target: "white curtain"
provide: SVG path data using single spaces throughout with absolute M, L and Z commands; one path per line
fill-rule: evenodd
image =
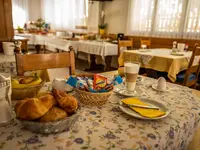
M 200 38 L 200 0 L 130 0 L 128 20 L 127 34 L 131 34 L 141 36 L 166 37 L 175 38 L 190 38 L 195 39 Z
M 28 4 L 29 0 L 12 0 L 12 8 L 13 22 L 14 28 L 17 28 L 19 26 L 23 28 L 25 22 L 26 23 L 28 21 L 29 15 L 28 17 L 29 3 Z
M 86 9 L 89 7 L 87 6 L 88 0 L 42 0 L 42 14 L 43 18 L 46 22 L 51 24 L 51 28 L 53 29 L 60 30 L 74 30 L 75 28 L 75 26 L 86 25 L 88 14 Z
M 153 15 L 155 4 L 155 0 L 130 0 L 129 3 L 128 23 L 127 30 L 128 34 L 132 34 L 142 36 L 149 36 L 151 33 L 152 23 Z
M 176 38 L 181 36 L 182 34 L 181 30 L 183 29 L 181 27 L 184 16 L 183 16 L 184 0 L 158 0 L 157 3 L 157 10 L 155 16 L 155 20 L 153 36 L 160 37 L 169 37 Z
M 200 39 L 200 0 L 189 0 L 187 10 L 187 14 L 185 22 L 184 34 L 184 38 L 196 39 Z

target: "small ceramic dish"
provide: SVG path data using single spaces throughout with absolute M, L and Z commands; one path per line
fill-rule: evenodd
M 142 95 L 143 93 L 143 92 L 140 88 L 136 87 L 135 89 L 136 90 L 132 92 L 128 92 L 125 88 L 126 87 L 122 86 L 120 87 L 115 87 L 113 91 L 117 94 L 128 97 L 138 97 Z
M 165 90 L 163 90 L 157 88 L 157 84 L 152 84 L 152 86 L 151 87 L 155 90 L 161 92 L 166 92 L 170 91 L 170 89 L 167 85 Z

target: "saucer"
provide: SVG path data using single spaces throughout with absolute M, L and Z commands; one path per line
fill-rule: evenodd
M 152 86 L 151 87 L 155 90 L 161 92 L 168 92 L 170 89 L 167 85 L 165 90 L 157 89 L 157 84 L 152 84 Z
M 140 49 L 139 52 L 151 52 L 147 49 Z
M 143 91 L 139 88 L 137 86 L 133 92 L 129 92 L 124 88 L 126 87 L 122 86 L 120 87 L 116 87 L 114 88 L 114 92 L 120 95 L 128 97 L 137 97 L 142 95 L 143 93 Z
M 184 54 L 182 53 L 175 53 L 171 52 L 170 54 L 176 56 L 184 56 Z

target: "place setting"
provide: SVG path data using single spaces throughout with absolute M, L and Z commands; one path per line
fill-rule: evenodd
M 140 67 L 140 64 L 135 62 L 125 62 L 124 65 L 124 70 L 125 78 L 123 83 L 119 85 L 115 85 L 118 87 L 117 88 L 116 90 L 114 86 L 114 91 L 117 95 L 121 95 L 120 96 L 117 100 L 110 100 L 111 103 L 117 105 L 120 109 L 123 112 L 135 118 L 147 120 L 155 120 L 162 119 L 166 117 L 170 114 L 170 110 L 163 104 L 155 100 L 147 98 L 144 96 L 144 92 L 138 87 L 140 86 L 135 83 L 137 82 L 141 82 L 142 78 L 137 78 Z M 158 80 L 158 87 L 157 89 L 157 84 L 155 85 L 155 89 L 160 91 L 164 91 L 169 88 L 167 87 L 166 89 L 166 81 L 162 78 Z M 152 84 L 152 88 L 154 87 Z
M 75 0 L 0 0 L 0 17 L 4 24 L 0 26 L 0 127 L 0 149 L 7 150 L 200 150 L 200 33 L 200 26 L 199 22 L 200 12 L 200 0 Z
M 151 52 L 151 50 L 149 49 L 147 49 L 147 45 L 143 45 L 145 44 L 141 45 L 141 49 L 137 50 L 140 52 Z

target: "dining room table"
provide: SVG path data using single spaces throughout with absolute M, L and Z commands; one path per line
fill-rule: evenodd
M 174 54 L 172 53 L 172 49 L 160 48 L 156 48 L 158 49 L 152 49 L 144 50 L 140 49 L 136 50 L 127 50 L 122 53 L 119 60 L 120 64 L 124 64 L 125 61 L 135 61 L 140 62 L 141 66 L 141 67 L 149 69 L 154 69 L 152 70 L 163 72 L 167 72 L 167 75 L 169 79 L 173 82 L 177 81 L 176 80 L 176 76 L 182 71 L 187 70 L 188 65 L 191 57 L 192 55 L 192 51 L 182 52 L 177 53 L 179 54 Z M 199 63 L 200 57 L 196 56 L 193 65 L 195 65 Z
M 184 86 L 167 83 L 167 86 L 169 86 L 170 90 L 166 92 L 159 92 L 151 88 L 152 84 L 157 83 L 157 80 L 148 77 L 140 76 L 142 80 L 136 83 L 136 89 L 140 91 L 140 97 L 148 98 L 163 104 L 170 110 L 170 114 L 165 118 L 158 120 L 144 120 L 135 118 L 126 114 L 119 109 L 119 101 L 125 97 L 117 94 L 113 92 L 107 103 L 101 106 L 96 106 L 82 105 L 80 112 L 80 117 L 72 127 L 60 133 L 50 134 L 43 134 L 33 133 L 30 131 L 25 129 L 19 120 L 15 119 L 13 123 L 9 125 L 0 128 L 0 149 L 9 150 L 13 149 L 28 150 L 74 150 L 82 149 L 95 150 L 175 150 L 189 150 L 190 144 L 200 126 L 200 97 L 198 97 L 199 92 Z M 113 71 L 100 74 L 106 77 L 111 78 L 119 73 L 117 71 Z M 48 87 L 52 84 L 48 82 L 44 84 L 40 92 L 41 93 L 48 91 Z M 192 146 L 198 150 L 199 146 L 197 143 L 199 139 L 194 142 Z M 72 93 L 76 98 L 76 93 L 72 91 Z
M 43 49 L 47 49 L 49 51 L 56 52 L 58 49 L 64 51 L 68 51 L 70 46 L 72 46 L 75 51 L 75 53 L 80 53 L 76 56 L 89 62 L 89 67 L 90 65 L 92 69 L 92 65 L 96 63 L 98 64 L 105 65 L 104 70 L 110 70 L 111 65 L 112 61 L 118 54 L 118 45 L 110 42 L 106 40 L 82 40 L 84 39 L 76 40 L 70 40 L 70 37 L 69 39 L 65 36 L 57 36 L 50 34 L 45 35 L 29 33 L 26 33 L 22 34 L 16 34 L 19 36 L 29 39 L 28 44 L 31 45 L 36 45 L 37 52 L 39 52 L 40 48 L 43 47 Z M 88 59 L 88 56 L 92 56 L 90 57 Z

